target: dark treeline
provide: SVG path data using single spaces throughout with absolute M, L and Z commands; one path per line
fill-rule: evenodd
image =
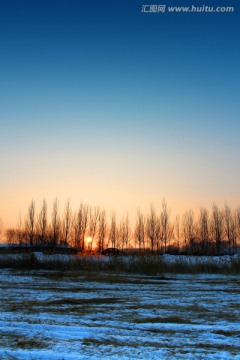
M 65 204 L 64 211 L 60 213 L 59 203 L 56 198 L 49 213 L 46 201 L 44 200 L 37 214 L 34 200 L 30 203 L 27 212 L 23 221 L 20 220 L 16 228 L 8 228 L 5 232 L 5 236 L 9 244 L 48 245 L 54 246 L 61 245 L 70 245 L 82 251 L 94 249 L 101 251 L 107 247 L 115 247 L 121 249 L 133 249 L 144 252 L 148 251 L 160 253 L 202 255 L 227 254 L 233 254 L 237 252 L 240 241 L 240 207 L 232 210 L 227 204 L 221 209 L 215 203 L 210 211 L 202 207 L 196 215 L 192 210 L 186 211 L 181 218 L 177 216 L 173 221 L 170 217 L 170 211 L 165 200 L 163 200 L 160 208 L 156 209 L 154 205 L 150 206 L 149 214 L 143 214 L 142 210 L 137 211 L 134 224 L 130 225 L 128 214 L 119 221 L 114 212 L 108 217 L 105 210 L 98 207 L 93 207 L 81 202 L 77 211 L 73 212 L 69 201 Z

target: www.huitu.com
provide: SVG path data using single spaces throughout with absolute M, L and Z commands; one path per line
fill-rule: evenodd
M 204 5 L 198 6 L 194 5 L 190 6 L 177 6 L 157 5 L 143 5 L 141 11 L 141 12 L 146 13 L 233 13 L 235 9 L 234 8 L 233 6 L 212 6 Z

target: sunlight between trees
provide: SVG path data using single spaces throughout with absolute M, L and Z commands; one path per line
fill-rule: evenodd
M 35 201 L 31 201 L 24 219 L 19 219 L 16 228 L 8 228 L 4 233 L 2 224 L 0 220 L 0 238 L 4 237 L 9 244 L 50 245 L 54 246 L 65 245 L 70 245 L 81 251 L 93 249 L 100 252 L 107 247 L 111 247 L 128 250 L 133 249 L 144 252 L 148 251 L 160 253 L 204 255 L 236 253 L 240 242 L 240 207 L 232 210 L 226 203 L 222 209 L 214 203 L 210 212 L 201 206 L 197 215 L 191 210 L 186 211 L 181 218 L 177 216 L 172 220 L 170 216 L 170 211 L 164 198 L 159 210 L 152 204 L 148 213 L 144 214 L 139 208 L 136 213 L 135 223 L 130 224 L 128 214 L 118 221 L 115 211 L 108 216 L 105 210 L 98 207 L 93 207 L 81 202 L 77 211 L 73 211 L 69 201 L 66 202 L 63 212 L 60 212 L 58 199 L 55 198 L 49 215 L 47 202 L 43 200 L 40 211 L 36 212 Z

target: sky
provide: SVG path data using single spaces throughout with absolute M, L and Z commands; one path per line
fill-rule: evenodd
M 0 217 L 6 226 L 15 226 L 20 213 L 25 214 L 29 203 L 33 198 L 40 207 L 43 198 L 47 200 L 50 208 L 56 196 L 62 205 L 69 199 L 75 210 L 81 202 L 103 207 L 109 212 L 115 210 L 120 217 L 128 212 L 133 218 L 138 207 L 147 212 L 152 202 L 159 208 L 164 197 L 173 214 L 205 206 L 209 209 L 214 201 L 221 206 L 226 202 L 231 206 L 238 206 L 240 202 L 240 58 L 240 17 L 239 0 L 165 0 L 158 2 L 131 0 L 94 0 L 90 1 L 72 0 L 0 0 Z M 141 12 L 142 6 L 156 4 L 171 6 L 235 6 L 235 11 L 231 13 L 160 13 Z

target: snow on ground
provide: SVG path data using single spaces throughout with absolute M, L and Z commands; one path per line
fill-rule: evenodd
M 198 264 L 215 264 L 220 266 L 231 265 L 232 262 L 237 262 L 239 258 L 238 254 L 233 255 L 211 256 L 197 256 L 177 255 L 173 255 L 165 254 L 160 257 L 164 260 L 163 261 L 169 264 L 179 263 L 183 263 L 191 265 Z
M 25 261 L 29 260 L 29 257 L 35 258 L 39 264 L 54 263 L 73 264 L 71 263 L 78 262 L 99 263 L 103 265 L 107 264 L 112 261 L 118 259 L 127 265 L 139 260 L 141 261 L 141 256 L 127 255 L 120 256 L 116 257 L 99 255 L 88 255 L 88 256 L 60 254 L 45 255 L 44 253 L 40 252 L 35 252 L 31 254 L 0 254 L 0 262 L 10 262 Z M 239 262 L 239 254 L 232 255 L 212 256 L 196 256 L 176 255 L 172 255 L 166 254 L 164 255 L 154 255 L 146 256 L 145 258 L 147 262 L 161 262 L 167 265 L 175 265 L 173 264 L 182 265 L 214 265 L 220 267 L 230 267 L 234 263 Z
M 21 270 L 0 269 L 0 359 L 54 359 L 58 360 L 83 359 L 226 359 L 240 359 L 240 276 L 212 275 L 177 275 L 167 274 L 160 276 L 125 275 L 35 270 Z

